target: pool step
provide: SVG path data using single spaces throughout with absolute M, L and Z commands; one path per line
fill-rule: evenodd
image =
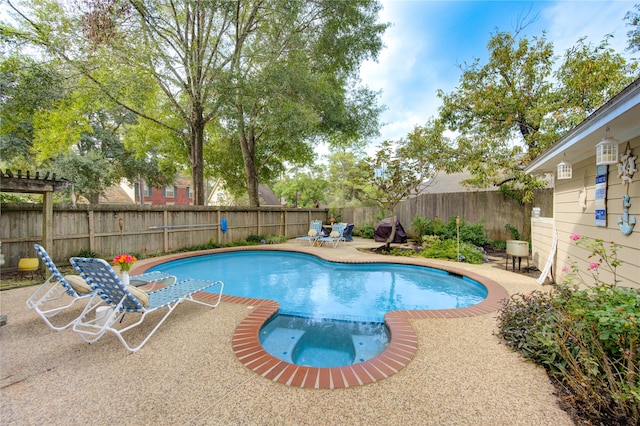
M 272 330 L 262 343 L 262 345 L 269 353 L 286 362 L 293 363 L 292 356 L 293 351 L 296 345 L 304 334 L 306 330 L 277 327 Z
M 355 351 L 354 363 L 362 362 L 372 358 L 379 354 L 383 348 L 380 347 L 380 338 L 375 336 L 367 335 L 357 335 L 353 334 L 352 337 L 353 344 Z

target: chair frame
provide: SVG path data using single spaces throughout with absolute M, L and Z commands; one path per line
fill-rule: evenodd
M 314 230 L 316 231 L 316 236 L 313 237 L 308 235 L 302 236 L 296 238 L 296 243 L 299 243 L 303 241 L 308 241 L 310 246 L 313 246 L 316 241 L 321 237 L 322 231 L 322 220 L 311 220 L 309 231 Z
M 56 331 L 61 331 L 73 325 L 76 318 L 65 324 L 61 325 L 54 325 L 50 319 L 68 309 L 80 300 L 85 300 L 90 298 L 94 295 L 94 291 L 84 294 L 77 293 L 60 272 L 45 249 L 38 244 L 33 244 L 37 254 L 51 274 L 46 280 L 26 302 L 27 307 L 35 311 L 45 322 L 50 328 Z M 62 306 L 49 307 L 49 305 L 65 297 L 66 296 L 70 297 L 70 302 Z
M 334 224 L 332 228 L 332 232 L 335 231 L 339 233 L 339 237 L 330 237 L 332 236 L 318 238 L 317 241 L 323 245 L 326 243 L 332 245 L 335 249 L 341 241 L 344 243 L 345 239 L 343 235 L 345 228 L 346 230 L 347 223 L 342 222 Z
M 224 283 L 220 281 L 209 281 L 189 279 L 183 280 L 149 293 L 149 305 L 145 308 L 138 300 L 126 287 L 110 265 L 102 259 L 73 257 L 70 260 L 72 265 L 96 292 L 87 305 L 78 319 L 73 325 L 73 329 L 85 342 L 92 343 L 96 341 L 107 332 L 115 334 L 126 349 L 133 353 L 141 349 L 180 303 L 184 301 L 189 301 L 214 308 L 218 306 L 221 300 Z M 124 338 L 123 334 L 142 324 L 147 314 L 167 307 L 167 312 L 137 346 L 133 346 Z M 194 299 L 192 295 L 217 285 L 221 286 L 215 303 L 209 303 Z M 119 329 L 113 326 L 121 321 L 126 313 L 135 313 L 140 314 L 140 318 L 133 323 Z M 112 308 L 106 313 L 107 317 L 95 318 L 96 310 L 103 305 Z

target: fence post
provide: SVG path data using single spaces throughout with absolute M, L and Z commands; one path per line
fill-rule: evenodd
M 256 215 L 257 235 L 260 235 L 261 233 L 261 223 L 260 219 L 261 215 L 261 211 L 259 209 L 256 211 Z
M 221 219 L 221 211 L 219 208 L 217 211 L 217 242 L 220 243 L 221 243 L 221 229 L 220 225 Z
M 163 214 L 163 244 L 164 252 L 166 253 L 170 251 L 169 248 L 169 236 L 168 211 L 164 209 Z
M 87 212 L 88 227 L 89 235 L 89 250 L 93 252 L 97 251 L 96 250 L 95 241 L 95 234 L 94 213 L 90 206 Z

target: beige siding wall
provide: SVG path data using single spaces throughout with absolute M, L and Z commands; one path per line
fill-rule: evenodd
M 531 235 L 532 250 L 531 255 L 531 259 L 532 265 L 537 267 L 541 271 L 543 271 L 551 253 L 554 225 L 552 218 L 542 217 L 537 218 L 532 218 Z M 555 278 L 555 270 L 551 269 L 547 275 L 550 281 L 553 281 L 552 274 Z M 556 257 L 555 252 L 551 261 L 555 263 Z
M 607 181 L 607 227 L 595 226 L 595 188 L 596 170 L 595 156 L 573 165 L 573 179 L 556 181 L 554 208 L 554 219 L 558 234 L 558 246 L 556 268 L 556 280 L 561 281 L 566 275 L 562 268 L 570 268 L 572 261 L 576 263 L 586 283 L 594 281 L 587 269 L 590 262 L 595 261 L 588 257 L 590 253 L 585 249 L 577 246 L 569 237 L 574 233 L 619 244 L 618 258 L 624 262 L 617 270 L 618 278 L 621 285 L 640 288 L 640 223 L 636 225 L 630 235 L 625 235 L 619 230 L 618 219 L 623 213 L 622 196 L 627 192 L 627 186 L 622 184 L 618 175 L 617 165 L 609 166 Z M 628 188 L 631 205 L 629 213 L 640 222 L 640 172 L 636 172 L 632 182 Z M 640 137 L 630 141 L 632 154 L 640 157 Z M 534 243 L 534 251 L 544 252 L 544 245 L 550 246 L 551 241 L 549 238 L 547 245 L 543 239 Z M 605 281 L 612 282 L 612 275 L 603 270 L 600 277 Z M 620 144 L 620 149 L 623 153 L 627 144 Z M 532 222 L 532 227 L 540 228 Z M 637 161 L 636 166 L 640 165 Z

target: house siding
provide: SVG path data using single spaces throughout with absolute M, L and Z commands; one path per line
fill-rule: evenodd
M 617 258 L 623 262 L 617 269 L 618 281 L 621 286 L 640 288 L 640 173 L 636 172 L 629 187 L 629 194 L 631 202 L 629 214 L 636 217 L 637 223 L 630 235 L 625 235 L 618 229 L 618 217 L 623 215 L 622 197 L 626 192 L 627 186 L 622 184 L 616 164 L 608 167 L 606 199 L 607 227 L 600 227 L 595 225 L 595 190 L 596 168 L 594 156 L 573 165 L 573 179 L 556 181 L 554 200 L 554 220 L 558 234 L 558 243 L 555 266 L 556 281 L 561 282 L 567 275 L 566 268 L 570 268 L 573 261 L 587 284 L 595 282 L 588 270 L 589 263 L 598 260 L 588 257 L 591 253 L 582 247 L 576 245 L 569 237 L 574 233 L 614 243 L 620 246 Z M 533 239 L 534 264 L 542 270 L 548 258 L 551 242 L 548 232 L 548 223 L 545 227 L 538 221 L 532 220 L 533 235 L 547 235 L 543 237 Z M 628 141 L 634 155 L 640 157 L 640 136 Z M 613 282 L 613 276 L 604 268 L 600 268 L 600 278 L 606 282 Z M 620 143 L 621 156 L 626 148 L 627 143 Z M 584 190 L 586 197 L 580 195 Z M 640 162 L 636 162 L 637 168 Z

